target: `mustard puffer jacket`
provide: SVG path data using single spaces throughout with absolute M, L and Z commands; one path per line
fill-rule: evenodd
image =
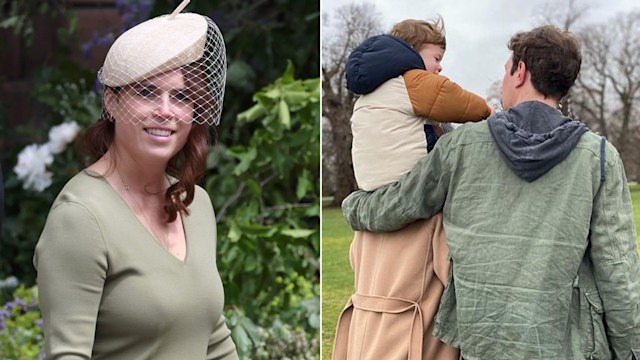
M 366 40 L 351 53 L 346 68 L 347 87 L 352 91 L 361 95 L 355 104 L 351 120 L 351 126 L 353 135 L 352 152 L 355 176 L 360 189 L 371 190 L 395 181 L 408 170 L 434 146 L 439 123 L 453 123 L 476 122 L 489 116 L 491 111 L 484 99 L 474 93 L 467 91 L 446 77 L 427 71 L 418 52 L 402 39 L 389 35 L 378 35 Z

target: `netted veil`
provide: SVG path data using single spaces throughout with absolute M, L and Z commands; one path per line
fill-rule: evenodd
M 98 74 L 98 78 L 105 87 L 105 101 L 103 108 L 103 117 L 112 121 L 126 121 L 136 124 L 143 122 L 154 122 L 160 124 L 170 120 L 201 124 L 218 125 L 220 121 L 226 76 L 226 52 L 223 37 L 216 24 L 208 17 L 191 13 L 178 14 L 160 16 L 146 21 L 126 31 L 112 45 Z M 107 96 L 114 96 L 113 101 L 107 101 Z M 112 93 L 106 96 L 107 91 Z

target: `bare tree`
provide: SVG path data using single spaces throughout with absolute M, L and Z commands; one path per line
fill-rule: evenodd
M 487 103 L 497 109 L 502 109 L 502 87 L 501 89 L 502 81 L 497 79 L 496 81 L 492 82 L 489 87 L 487 91 L 486 99 Z
M 640 68 L 640 10 L 620 14 L 611 22 L 584 27 L 578 34 L 582 42 L 583 50 L 583 66 L 574 91 L 574 109 L 578 118 L 609 139 L 619 151 L 629 177 L 640 181 L 640 147 L 638 141 L 640 137 Z
M 624 163 L 627 175 L 631 179 L 640 180 L 640 121 L 638 117 L 640 110 L 640 11 L 635 11 L 618 14 L 613 21 L 609 20 L 605 23 L 596 23 L 588 24 L 584 22 L 585 16 L 593 5 L 588 3 L 577 6 L 578 0 L 567 0 L 562 2 L 550 2 L 539 9 L 540 19 L 545 23 L 551 23 L 576 34 L 582 43 L 582 67 L 580 75 L 570 93 L 561 101 L 561 109 L 564 114 L 586 123 L 590 128 L 606 137 L 618 150 Z
M 537 11 L 540 22 L 543 23 L 553 24 L 567 31 L 574 29 L 591 9 L 591 4 L 586 4 L 583 2 L 580 7 L 577 4 L 577 0 L 566 0 L 560 2 L 556 1 L 544 3 Z
M 382 33 L 381 16 L 373 4 L 367 3 L 341 5 L 333 14 L 323 14 L 322 55 L 322 116 L 327 119 L 331 131 L 326 133 L 328 137 L 323 137 L 323 161 L 328 161 L 326 170 L 330 172 L 331 184 L 334 191 L 333 205 L 339 205 L 348 194 L 357 188 L 353 171 L 351 156 L 352 135 L 349 120 L 352 112 L 356 97 L 346 89 L 345 70 L 346 61 L 351 51 L 360 43 L 372 35 Z M 333 153 L 325 154 L 325 144 Z
M 578 114 L 581 120 L 586 123 L 594 130 L 607 137 L 609 136 L 609 132 L 607 124 L 608 120 L 608 103 L 611 99 L 611 85 L 607 78 L 606 72 L 609 65 L 610 51 L 610 45 L 608 37 L 602 36 L 595 32 L 600 31 L 606 26 L 602 24 L 584 29 L 580 34 L 583 50 L 583 63 L 581 68 L 581 72 L 574 89 L 575 106 L 578 110 Z
M 321 193 L 325 196 L 334 194 L 335 192 L 333 173 L 332 169 L 335 168 L 336 156 L 336 152 L 334 148 L 330 143 L 329 139 L 331 138 L 331 126 L 327 118 L 323 117 L 321 125 L 322 131 L 321 152 L 322 150 L 322 188 Z
M 546 2 L 539 10 L 539 17 L 542 23 L 554 24 L 555 25 L 566 31 L 571 31 L 575 29 L 590 10 L 592 6 L 589 4 L 577 6 L 577 0 L 567 0 L 562 2 Z M 559 102 L 559 107 L 564 115 L 574 118 L 575 116 L 572 105 L 573 91 L 571 91 Z

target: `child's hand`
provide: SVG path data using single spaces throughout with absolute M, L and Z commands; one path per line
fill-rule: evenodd
M 486 103 L 488 108 L 490 109 L 490 113 L 489 117 L 495 114 L 496 110 L 495 110 L 494 106 L 493 106 L 489 103 L 488 102 Z

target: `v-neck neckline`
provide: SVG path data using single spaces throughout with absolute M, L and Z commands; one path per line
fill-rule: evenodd
M 155 236 L 142 222 L 129 205 L 106 177 L 94 170 L 86 168 L 83 171 L 85 175 L 93 178 L 98 178 L 105 182 L 117 197 L 121 203 L 127 210 L 136 220 L 137 224 L 139 225 L 153 242 L 158 249 L 182 265 L 186 265 L 190 255 L 190 242 L 188 238 L 187 226 L 185 224 L 189 217 L 185 217 L 180 213 L 177 215 L 181 218 L 182 227 L 182 231 L 184 235 L 185 247 L 185 256 L 183 261 L 177 257 L 164 247 Z M 91 175 L 95 173 L 95 176 Z

